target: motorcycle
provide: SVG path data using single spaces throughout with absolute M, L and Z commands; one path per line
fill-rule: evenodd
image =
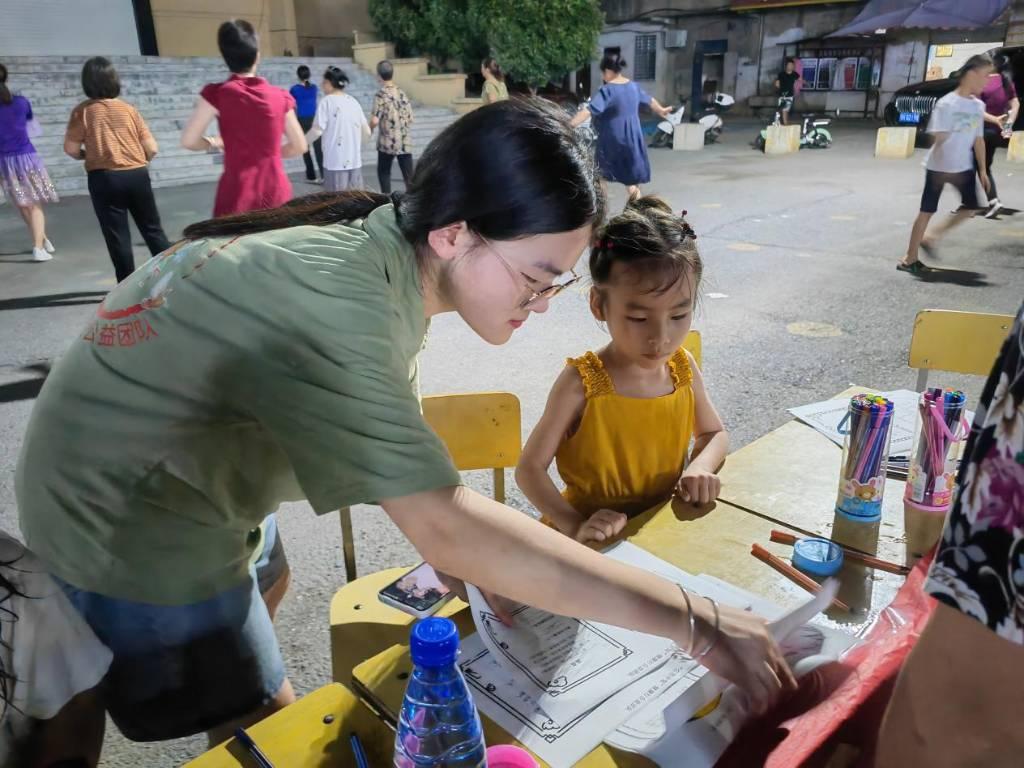
M 705 108 L 696 116 L 696 122 L 704 128 L 704 145 L 716 143 L 724 132 L 724 122 L 720 115 L 729 110 L 735 103 L 735 98 L 728 94 L 716 92 Z
M 804 116 L 801 121 L 800 148 L 806 147 L 822 149 L 830 148 L 833 140 L 831 132 L 827 128 L 831 122 L 831 118 L 809 114 Z M 755 148 L 761 151 L 765 149 L 769 127 L 781 124 L 781 111 L 784 100 L 788 97 L 780 97 L 778 107 L 773 122 L 761 130 L 754 143 Z

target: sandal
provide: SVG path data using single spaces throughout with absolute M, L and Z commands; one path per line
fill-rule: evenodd
M 921 261 L 917 260 L 908 264 L 901 261 L 897 265 L 897 270 L 907 272 L 913 275 L 920 275 L 928 269 Z

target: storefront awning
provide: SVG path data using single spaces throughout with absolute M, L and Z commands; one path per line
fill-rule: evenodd
M 870 35 L 882 30 L 917 28 L 932 29 L 972 29 L 992 24 L 1008 7 L 1009 0 L 871 0 L 851 23 L 834 32 L 829 36 Z
M 787 7 L 821 5 L 843 3 L 861 2 L 861 0 L 731 0 L 730 9 L 734 11 L 753 11 L 765 9 L 771 9 Z

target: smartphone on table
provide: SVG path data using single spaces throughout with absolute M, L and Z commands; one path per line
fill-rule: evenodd
M 407 572 L 378 592 L 378 599 L 383 603 L 420 619 L 425 618 L 435 613 L 454 596 L 440 580 L 432 567 L 424 562 Z

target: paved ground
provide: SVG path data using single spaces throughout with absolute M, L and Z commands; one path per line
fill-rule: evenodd
M 696 153 L 652 152 L 654 179 L 648 190 L 664 194 L 677 209 L 688 208 L 707 265 L 703 307 L 696 324 L 705 335 L 705 375 L 711 393 L 731 429 L 735 448 L 786 421 L 786 407 L 823 399 L 855 382 L 889 389 L 912 386 L 914 378 L 905 361 L 914 313 L 927 307 L 1012 313 L 1024 295 L 1024 215 L 969 222 L 948 240 L 940 265 L 945 271 L 926 283 L 893 269 L 905 245 L 923 182 L 922 151 L 908 161 L 877 161 L 872 158 L 873 131 L 854 125 L 837 125 L 834 148 L 769 159 L 746 146 L 756 129 L 751 123 L 727 132 L 724 144 Z M 114 280 L 88 200 L 79 196 L 48 209 L 50 235 L 59 249 L 55 261 L 41 266 L 28 262 L 21 223 L 8 206 L 0 207 L 0 417 L 0 528 L 17 531 L 12 474 L 38 375 L 26 367 L 59 357 Z M 590 315 L 582 291 L 558 298 L 546 316 L 536 316 L 503 348 L 488 347 L 453 317 L 436 320 L 423 359 L 424 388 L 428 392 L 510 389 L 522 398 L 525 431 L 537 420 L 550 384 L 567 356 L 600 345 L 606 336 Z M 307 506 L 297 503 L 280 516 L 285 541 L 292 556 L 293 586 L 279 617 L 279 635 L 291 677 L 302 693 L 330 680 L 327 621 L 330 595 L 344 581 L 336 517 L 316 518 Z M 415 561 L 414 552 L 378 510 L 367 508 L 356 513 L 358 564 L 363 572 Z M 155 745 L 128 744 L 116 731 L 108 734 L 104 766 L 179 766 L 203 747 L 200 739 Z M 157 197 L 170 237 L 212 208 L 212 185 L 158 190 Z M 1000 152 L 996 173 L 1004 201 L 1024 201 L 1024 169 L 1008 165 Z M 939 376 L 938 382 L 962 386 L 976 399 L 981 381 Z M 613 190 L 613 208 L 622 204 L 622 188 Z M 953 206 L 952 192 L 943 201 L 944 210 Z

